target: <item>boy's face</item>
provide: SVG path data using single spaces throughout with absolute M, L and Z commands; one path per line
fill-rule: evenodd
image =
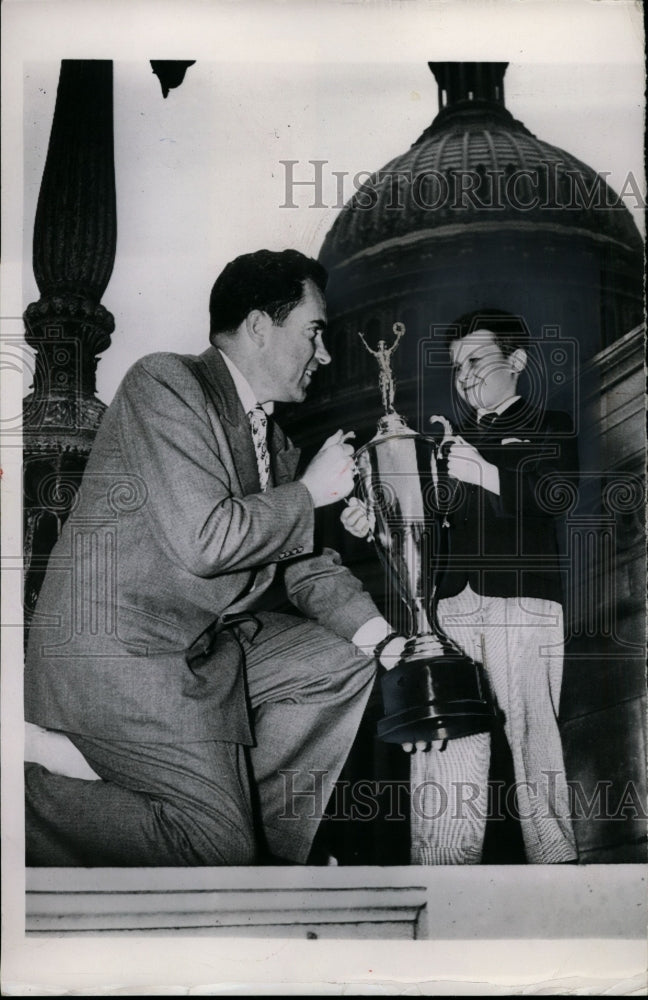
M 494 410 L 507 399 L 514 395 L 520 370 L 520 355 L 525 352 L 515 351 L 506 358 L 496 342 L 495 334 L 486 329 L 477 329 L 463 338 L 453 341 L 449 346 L 454 368 L 455 385 L 458 393 L 474 410 L 485 411 Z

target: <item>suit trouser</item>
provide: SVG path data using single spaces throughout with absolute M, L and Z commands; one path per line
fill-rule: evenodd
M 534 598 L 504 598 L 479 596 L 468 585 L 460 594 L 440 601 L 438 611 L 441 627 L 475 660 L 482 663 L 502 717 L 514 764 L 516 809 L 519 819 L 528 863 L 555 863 L 574 859 L 577 855 L 570 816 L 569 797 L 557 718 L 562 677 L 564 640 L 562 608 L 558 603 Z M 417 752 L 412 761 L 412 861 L 423 864 L 467 864 L 480 862 L 489 809 L 488 780 L 490 757 L 490 734 L 484 733 L 449 741 L 442 751 Z
M 90 781 L 53 774 L 37 763 L 25 766 L 27 864 L 117 866 L 242 865 L 262 861 L 266 852 L 300 863 L 305 862 L 326 805 L 349 751 L 369 695 L 375 672 L 375 662 L 325 628 L 288 615 L 259 614 L 262 627 L 252 642 L 238 632 L 245 658 L 246 683 L 254 722 L 254 747 L 215 741 L 169 744 L 141 744 L 68 735 L 102 780 Z

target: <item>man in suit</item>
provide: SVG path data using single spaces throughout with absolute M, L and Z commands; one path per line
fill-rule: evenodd
M 450 513 L 448 566 L 438 585 L 438 617 L 443 630 L 473 658 L 482 663 L 503 722 L 513 761 L 517 807 L 527 861 L 534 863 L 569 862 L 577 857 L 557 718 L 563 663 L 563 614 L 556 513 L 551 499 L 578 470 L 576 442 L 570 418 L 564 413 L 540 409 L 517 394 L 518 379 L 527 365 L 529 334 L 523 319 L 490 308 L 464 315 L 448 329 L 447 340 L 453 365 L 455 387 L 464 415 L 460 434 L 452 434 L 443 446 L 450 482 L 456 485 Z M 415 795 L 413 853 L 421 861 L 433 864 L 480 863 L 488 811 L 488 783 L 491 737 L 486 733 L 450 741 L 413 757 L 412 782 Z M 355 535 L 363 531 L 361 511 L 349 507 L 342 519 Z M 439 809 L 438 790 L 443 789 L 447 808 Z
M 337 431 L 298 475 L 299 454 L 272 419 L 274 402 L 302 402 L 316 369 L 331 360 L 324 344 L 326 274 L 318 263 L 290 250 L 247 254 L 228 264 L 215 283 L 210 298 L 210 347 L 199 357 L 159 353 L 143 358 L 128 371 L 99 429 L 74 508 L 51 555 L 30 636 L 25 677 L 26 712 L 30 737 L 26 765 L 27 860 L 34 865 L 211 865 L 265 863 L 276 857 L 306 863 L 321 815 L 355 735 L 375 674 L 374 650 L 391 631 L 374 604 L 334 551 L 315 544 L 315 509 L 344 499 L 353 486 L 351 435 Z M 299 615 L 276 613 L 277 589 L 296 607 Z

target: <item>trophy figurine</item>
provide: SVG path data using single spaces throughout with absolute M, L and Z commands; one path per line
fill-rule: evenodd
M 355 453 L 360 495 L 366 507 L 371 535 L 394 595 L 400 597 L 409 615 L 408 639 L 399 662 L 381 680 L 385 717 L 378 722 L 378 736 L 384 741 L 398 744 L 447 740 L 489 730 L 495 721 L 495 711 L 486 687 L 482 665 L 470 658 L 444 633 L 437 620 L 437 593 L 448 551 L 449 514 L 458 484 L 446 475 L 443 447 L 453 429 L 444 417 L 431 418 L 443 424 L 444 434 L 440 444 L 435 437 L 414 432 L 394 409 L 394 379 L 390 361 L 406 330 L 403 323 L 393 324 L 394 340 L 390 348 L 382 339 L 374 351 L 359 332 L 364 347 L 376 358 L 379 366 L 379 386 L 385 413 L 379 420 L 376 435 Z

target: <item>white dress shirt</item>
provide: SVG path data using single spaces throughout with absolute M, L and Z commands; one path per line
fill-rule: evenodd
M 255 409 L 256 405 L 261 405 L 265 412 L 269 415 L 273 413 L 274 409 L 274 402 L 270 401 L 260 404 L 254 392 L 248 381 L 232 360 L 218 347 L 219 352 L 227 367 L 234 382 L 235 387 L 241 403 L 246 414 Z

